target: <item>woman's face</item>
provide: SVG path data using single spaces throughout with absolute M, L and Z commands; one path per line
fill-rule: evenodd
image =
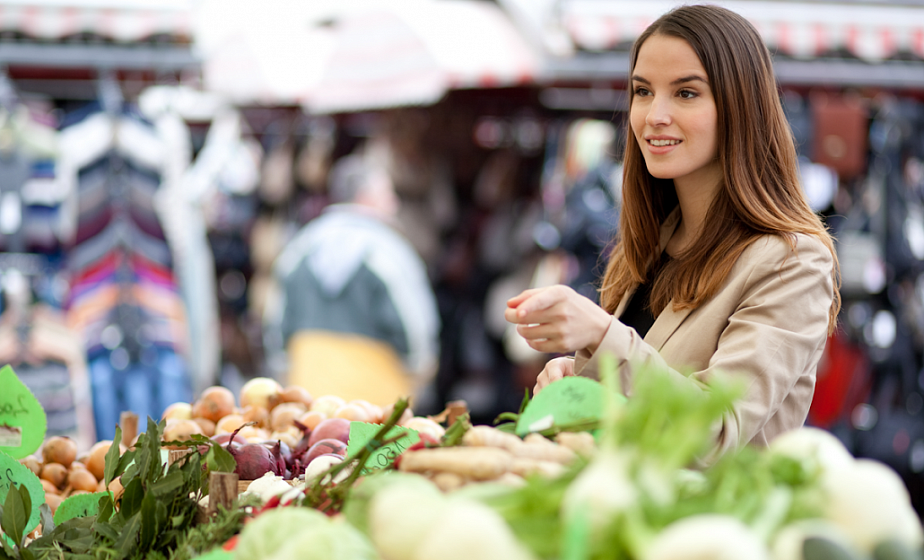
M 630 113 L 630 124 L 651 175 L 661 179 L 673 179 L 676 188 L 715 189 L 723 175 L 717 159 L 717 110 L 704 67 L 692 47 L 682 38 L 654 34 L 641 45 L 631 81 L 633 95 Z

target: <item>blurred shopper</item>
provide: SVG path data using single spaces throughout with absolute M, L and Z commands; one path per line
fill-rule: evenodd
M 746 393 L 713 429 L 718 452 L 748 443 L 763 446 L 780 433 L 803 425 L 812 400 L 817 366 L 839 310 L 838 267 L 832 239 L 804 196 L 792 134 L 779 101 L 770 55 L 754 27 L 742 17 L 724 8 L 703 5 L 678 7 L 655 21 L 637 40 L 631 53 L 631 97 L 626 141 L 620 230 L 600 289 L 601 305 L 563 285 L 526 291 L 508 301 L 506 317 L 535 350 L 576 355 L 552 359 L 538 377 L 535 391 L 567 375 L 598 376 L 600 355 L 609 354 L 618 362 L 622 388 L 629 396 L 639 363 L 668 369 L 678 382 L 705 390 L 716 372 L 726 372 L 740 381 Z
M 273 267 L 280 294 L 266 307 L 267 345 L 285 348 L 288 364 L 287 381 L 307 388 L 313 395 L 332 394 L 348 399 L 361 398 L 381 405 L 393 403 L 398 397 L 415 395 L 428 385 L 436 371 L 440 317 L 424 263 L 393 221 L 400 204 L 387 170 L 359 155 L 349 155 L 334 164 L 327 184 L 332 203 L 321 215 L 307 224 L 284 249 Z

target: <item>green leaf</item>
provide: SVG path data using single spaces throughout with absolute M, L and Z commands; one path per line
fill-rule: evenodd
M 135 515 L 127 522 L 115 541 L 114 546 L 124 557 L 128 557 L 133 549 L 137 547 L 137 539 L 141 526 L 141 515 Z
M 156 507 L 155 494 L 152 492 L 148 492 L 142 501 L 140 516 L 141 521 L 140 526 L 140 542 L 139 546 L 142 551 L 150 551 L 158 532 L 158 525 L 156 517 Z
M 4 535 L 0 535 L 0 545 L 2 545 L 2 549 L 8 558 L 17 558 L 16 552 L 10 545 L 8 541 L 9 539 Z
M 107 487 L 116 476 L 116 472 L 120 462 L 120 444 L 122 437 L 122 429 L 117 425 L 115 431 L 115 435 L 105 457 L 104 478 Z
M 119 538 L 119 532 L 111 525 L 107 523 L 96 523 L 93 528 L 96 533 L 102 537 L 113 543 Z
M 113 495 L 108 491 L 105 495 L 100 498 L 99 507 L 99 511 L 97 514 L 97 520 L 103 523 L 109 521 L 114 511 Z
M 19 551 L 21 559 L 24 560 L 35 560 L 35 555 L 29 549 L 25 548 L 21 548 Z
M 236 462 L 233 456 L 225 448 L 213 442 L 209 450 L 206 454 L 206 462 L 209 472 L 233 472 L 236 468 Z
M 0 527 L 7 536 L 12 539 L 17 546 L 21 546 L 24 537 L 26 533 L 26 526 L 31 508 L 31 500 L 24 486 L 13 484 L 8 493 L 3 508 L 3 515 L 0 521 Z
M 53 532 L 56 526 L 53 519 L 53 514 L 47 503 L 42 503 L 39 508 L 42 530 L 42 535 L 47 535 Z
M 185 481 L 182 472 L 178 470 L 174 470 L 167 475 L 148 487 L 148 491 L 155 496 L 161 497 L 174 492 L 183 486 Z
M 144 497 L 144 491 L 141 479 L 137 478 L 129 483 L 125 488 L 121 500 L 121 505 L 119 513 L 123 519 L 127 519 L 135 515 L 140 509 L 142 500 Z

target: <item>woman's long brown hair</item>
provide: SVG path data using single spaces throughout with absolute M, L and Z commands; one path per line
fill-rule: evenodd
M 769 52 L 754 27 L 738 14 L 717 6 L 695 5 L 676 8 L 655 21 L 636 41 L 631 52 L 631 76 L 641 45 L 654 34 L 682 38 L 695 50 L 706 72 L 718 112 L 718 159 L 723 171 L 723 181 L 711 206 L 698 239 L 662 269 L 653 285 L 649 307 L 656 315 L 673 300 L 674 309 L 697 308 L 717 293 L 741 253 L 762 234 L 776 234 L 786 239 L 795 250 L 796 232 L 815 236 L 829 248 L 833 259 L 834 300 L 829 312 L 829 332 L 833 332 L 840 307 L 838 263 L 833 241 L 822 221 L 811 209 L 801 187 L 793 135 L 782 108 Z M 601 305 L 612 314 L 625 293 L 635 284 L 645 281 L 649 266 L 658 260 L 661 224 L 677 204 L 673 181 L 655 178 L 649 173 L 632 129 L 627 125 L 623 177 L 623 196 L 619 233 L 600 288 Z

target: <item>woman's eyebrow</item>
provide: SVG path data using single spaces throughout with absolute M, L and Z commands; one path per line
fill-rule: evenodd
M 708 81 L 704 78 L 698 75 L 689 75 L 672 81 L 670 85 L 674 86 L 695 81 L 699 81 L 704 83 L 708 85 Z M 638 82 L 651 85 L 649 81 L 643 77 L 637 75 L 633 75 L 631 79 Z

